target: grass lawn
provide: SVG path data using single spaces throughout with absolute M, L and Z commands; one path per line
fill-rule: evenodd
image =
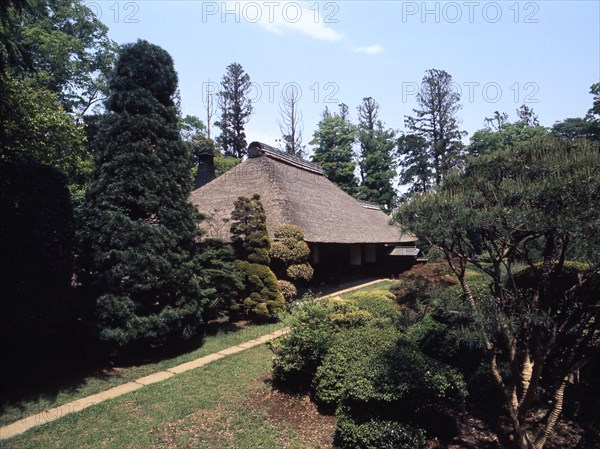
M 169 448 L 193 448 L 219 449 L 231 447 L 252 449 L 261 448 L 306 448 L 300 435 L 289 425 L 269 419 L 269 413 L 253 399 L 258 394 L 264 394 L 271 386 L 263 380 L 270 367 L 272 353 L 264 345 L 225 358 L 198 369 L 190 371 L 115 399 L 91 407 L 79 413 L 68 415 L 54 422 L 33 429 L 15 438 L 0 442 L 2 448 L 20 449 L 29 448 L 59 449 L 112 448 L 116 449 Z
M 202 346 L 174 357 L 140 365 L 116 368 L 106 371 L 95 372 L 86 376 L 82 376 L 66 384 L 48 388 L 46 392 L 32 395 L 17 401 L 3 401 L 0 405 L 0 425 L 5 425 L 30 415 L 39 413 L 49 408 L 55 407 L 102 391 L 156 372 L 161 371 L 223 349 L 273 332 L 283 327 L 282 323 L 278 324 L 250 325 L 237 329 L 229 327 L 218 330 L 215 335 L 210 335 L 206 337 Z
M 379 282 L 366 287 L 349 292 L 340 295 L 341 298 L 346 299 L 350 298 L 353 295 L 359 292 L 382 291 L 387 291 L 397 281 L 385 280 L 380 282 Z
M 252 406 L 254 400 L 248 400 L 249 396 L 271 391 L 270 386 L 259 379 L 269 372 L 272 354 L 267 348 L 262 346 L 221 360 L 112 400 L 91 407 L 79 413 L 68 415 L 54 422 L 40 426 L 8 441 L 0 441 L 0 448 L 92 448 L 101 447 L 125 449 L 134 448 L 172 448 L 185 447 L 220 448 L 227 447 L 246 448 L 291 448 L 326 447 L 322 441 L 330 441 L 331 420 L 323 419 L 314 411 L 305 411 L 306 404 L 303 400 L 284 398 L 283 402 L 292 403 L 300 411 L 289 414 L 312 414 L 313 423 L 297 430 L 290 423 L 268 420 L 264 409 L 257 409 Z M 237 330 L 226 328 L 206 337 L 202 346 L 174 357 L 134 366 L 115 368 L 107 372 L 98 372 L 79 379 L 70 385 L 60 386 L 51 392 L 34 395 L 16 402 L 2 404 L 0 424 L 4 425 L 22 418 L 107 389 L 273 332 L 283 327 L 282 323 L 261 325 L 249 325 Z M 376 284 L 341 295 L 347 297 L 359 291 L 388 290 L 393 281 L 383 281 Z M 312 433 L 319 433 L 320 441 L 317 445 L 305 445 Z M 271 408 L 278 411 L 280 397 L 270 398 Z M 321 432 L 314 432 L 315 427 L 321 428 Z

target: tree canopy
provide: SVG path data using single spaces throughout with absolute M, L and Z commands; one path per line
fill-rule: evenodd
M 398 220 L 424 240 L 441 250 L 461 285 L 463 295 L 446 299 L 442 307 L 450 313 L 463 314 L 463 339 L 484 349 L 491 374 L 503 393 L 516 444 L 521 449 L 542 448 L 555 426 L 562 409 L 565 388 L 589 358 L 600 328 L 598 295 L 589 293 L 597 289 L 600 264 L 600 214 L 594 205 L 600 203 L 600 149 L 589 142 L 546 139 L 518 145 L 469 160 L 463 172 L 448 176 L 436 192 L 415 196 L 399 210 Z M 474 288 L 466 274 L 470 265 L 484 274 L 489 282 L 489 288 Z M 549 404 L 549 410 L 542 425 L 534 428 L 527 419 L 532 410 Z M 525 264 L 534 275 L 526 285 L 519 281 L 518 264 Z M 510 369 L 506 375 L 500 371 L 504 363 Z
M 405 125 L 410 134 L 414 134 L 424 139 L 426 146 L 421 146 L 422 141 L 411 139 L 404 141 L 403 145 L 399 147 L 402 152 L 401 156 L 408 155 L 406 159 L 401 159 L 401 165 L 404 170 L 410 170 L 414 168 L 413 162 L 421 164 L 426 160 L 429 166 L 432 179 L 431 184 L 440 185 L 445 175 L 452 169 L 460 164 L 462 158 L 463 146 L 461 138 L 467 133 L 459 129 L 459 122 L 456 114 L 462 107 L 460 103 L 460 94 L 453 88 L 452 77 L 447 72 L 437 69 L 428 69 L 425 74 L 422 81 L 421 88 L 416 97 L 419 108 L 413 110 L 415 116 L 405 116 Z M 415 157 L 415 152 L 425 152 L 421 157 Z M 417 147 L 410 147 L 406 145 L 418 143 Z M 427 172 L 420 169 L 421 177 Z M 428 184 L 421 182 L 421 186 Z
M 361 181 L 358 190 L 358 198 L 378 204 L 386 212 L 390 212 L 396 206 L 396 193 L 392 182 L 396 176 L 394 152 L 396 146 L 395 133 L 392 129 L 385 129 L 379 117 L 379 105 L 372 97 L 365 97 L 358 109 L 359 122 L 357 128 L 357 139 L 360 145 L 359 161 L 358 163 L 361 175 Z
M 318 124 L 310 144 L 317 146 L 313 151 L 312 161 L 320 165 L 323 169 L 327 178 L 347 193 L 353 195 L 357 193 L 358 182 L 354 173 L 356 166 L 354 161 L 352 148 L 356 137 L 356 128 L 347 118 L 347 105 L 341 105 L 340 112 L 332 114 L 326 109 L 323 114 L 321 120 Z

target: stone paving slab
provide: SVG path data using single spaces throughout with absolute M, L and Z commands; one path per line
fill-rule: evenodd
M 141 384 L 145 386 L 162 381 L 174 376 L 174 373 L 165 371 L 161 371 L 135 380 L 135 382 Z
M 224 355 L 218 353 L 214 353 L 194 360 L 171 368 L 167 369 L 168 372 L 175 374 L 179 374 L 200 367 L 224 357 Z

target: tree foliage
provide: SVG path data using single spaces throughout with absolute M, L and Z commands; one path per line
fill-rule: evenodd
M 304 240 L 304 234 L 302 230 L 296 226 L 292 225 L 283 225 L 274 230 L 274 239 L 270 249 L 270 253 L 273 269 L 278 278 L 283 280 L 287 279 L 293 282 L 302 280 L 309 281 L 312 277 L 314 273 L 313 269 L 308 262 L 308 258 L 310 254 L 310 250 L 307 244 Z
M 310 143 L 316 147 L 313 151 L 312 161 L 322 167 L 327 178 L 347 193 L 353 195 L 357 193 L 358 183 L 354 173 L 356 166 L 353 157 L 352 147 L 356 138 L 356 128 L 347 118 L 347 105 L 341 105 L 339 114 L 331 114 L 326 108 Z
M 269 267 L 271 262 L 269 252 L 271 245 L 266 226 L 266 215 L 259 195 L 255 194 L 251 198 L 245 197 L 240 197 L 236 200 L 231 218 L 232 222 L 231 229 L 233 245 L 237 259 L 236 268 L 244 274 L 246 287 L 243 295 L 245 299 L 232 310 L 242 311 L 262 319 L 273 319 L 284 311 L 285 300 L 279 288 L 276 277 Z
M 426 146 L 422 147 L 422 141 L 411 139 L 403 142 L 401 156 L 410 156 L 400 161 L 404 171 L 412 169 L 415 162 L 422 164 L 425 160 L 430 168 L 431 180 L 428 184 L 421 182 L 421 186 L 429 184 L 440 185 L 445 175 L 461 163 L 463 148 L 461 139 L 466 133 L 459 129 L 459 122 L 456 114 L 461 109 L 460 100 L 460 94 L 452 87 L 452 77 L 447 72 L 437 69 L 428 69 L 422 81 L 421 88 L 416 97 L 419 109 L 414 109 L 415 116 L 405 116 L 405 125 L 409 132 L 424 139 Z M 418 168 L 421 177 L 425 175 L 425 170 Z M 415 153 L 422 150 L 423 154 L 415 158 Z M 414 143 L 419 145 L 415 147 L 406 146 Z
M 0 217 L 0 284 L 2 291 L 0 298 L 0 344 L 3 363 L 12 369 L 3 371 L 1 378 L 4 386 L 9 381 L 16 381 L 21 385 L 30 372 L 35 373 L 36 379 L 58 360 L 64 361 L 63 355 L 67 350 L 65 342 L 76 337 L 73 331 L 76 316 L 70 288 L 70 284 L 73 267 L 73 245 L 75 230 L 75 220 L 66 178 L 61 172 L 52 167 L 33 161 L 2 161 L 0 163 Z
M 594 95 L 592 106 L 583 118 L 568 118 L 560 122 L 555 123 L 551 131 L 553 136 L 562 138 L 571 139 L 584 138 L 593 141 L 600 142 L 600 83 L 594 83 L 590 89 L 590 93 Z
M 246 149 L 247 145 L 245 131 L 245 125 L 248 121 L 252 113 L 253 109 L 251 102 L 248 96 L 251 86 L 250 77 L 239 63 L 232 63 L 226 68 L 226 72 L 221 82 L 221 90 L 218 95 L 218 101 L 221 112 L 221 119 L 214 124 L 221 130 L 221 135 L 217 137 L 216 142 L 221 148 L 225 156 L 231 156 L 237 158 L 243 157 L 246 153 Z
M 33 1 L 23 8 L 20 15 L 13 11 L 7 15 L 9 21 L 18 21 L 18 33 L 13 35 L 14 43 L 25 51 L 31 67 L 36 70 L 23 72 L 41 87 L 55 93 L 59 102 L 67 112 L 82 115 L 93 106 L 101 101 L 106 90 L 106 80 L 113 66 L 117 45 L 108 38 L 108 29 L 85 3 L 78 0 L 47 0 L 43 1 Z
M 32 159 L 40 163 L 55 167 L 67 175 L 71 191 L 81 198 L 91 171 L 92 161 L 86 146 L 86 135 L 83 125 L 75 123 L 72 118 L 58 103 L 54 93 L 28 80 L 7 80 L 1 88 L 3 95 L 0 101 L 0 160 L 23 160 Z
M 600 217 L 594 205 L 600 201 L 600 150 L 589 142 L 546 139 L 501 150 L 469 160 L 463 173 L 448 177 L 439 191 L 415 197 L 401 208 L 398 219 L 421 238 L 442 250 L 462 289 L 462 301 L 447 302 L 446 308 L 464 315 L 466 341 L 483 347 L 491 374 L 503 393 L 516 444 L 521 449 L 542 448 L 554 428 L 562 410 L 565 391 L 590 356 L 599 336 L 598 295 L 585 295 L 585 288 L 597 279 L 600 266 Z M 490 288 L 473 288 L 465 274 L 468 266 L 475 266 L 489 281 Z M 526 263 L 536 275 L 525 290 L 518 281 L 516 263 Z M 549 410 L 539 427 L 532 427 L 528 418 L 533 411 L 547 406 Z M 568 268 L 567 259 L 580 260 L 574 273 Z M 498 368 L 502 362 L 509 368 L 505 375 Z
M 359 122 L 357 129 L 357 139 L 360 145 L 359 161 L 358 163 L 361 175 L 361 181 L 358 191 L 358 198 L 378 204 L 385 212 L 389 212 L 396 206 L 396 194 L 393 184 L 396 173 L 393 153 L 396 146 L 395 133 L 392 129 L 384 129 L 383 123 L 379 119 L 379 105 L 372 97 L 365 97 L 358 109 Z
M 83 242 L 83 279 L 95 304 L 95 318 L 99 338 L 121 352 L 190 338 L 202 330 L 202 314 L 207 295 L 199 274 L 200 269 L 196 255 L 199 232 L 197 214 L 188 200 L 190 190 L 189 154 L 180 137 L 176 107 L 173 100 L 177 87 L 177 76 L 170 55 L 159 47 L 142 40 L 123 47 L 110 83 L 110 95 L 106 104 L 111 113 L 99 138 L 103 145 L 97 155 L 92 184 L 87 196 Z
M 495 118 L 487 118 L 488 128 L 476 131 L 471 137 L 471 141 L 467 149 L 467 154 L 471 156 L 477 156 L 487 154 L 523 143 L 530 142 L 537 139 L 547 137 L 549 134 L 546 128 L 539 125 L 537 118 L 532 109 L 524 105 L 516 112 L 520 120 L 513 123 L 508 122 L 508 114 L 500 114 L 496 111 Z

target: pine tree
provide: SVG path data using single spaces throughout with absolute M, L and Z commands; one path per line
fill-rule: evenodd
M 420 109 L 414 109 L 415 117 L 405 116 L 405 125 L 410 132 L 425 139 L 427 146 L 420 149 L 426 153 L 421 158 L 412 158 L 420 161 L 427 160 L 431 168 L 432 184 L 439 186 L 447 173 L 461 162 L 463 147 L 461 139 L 466 133 L 459 129 L 456 114 L 461 108 L 460 101 L 460 95 L 452 86 L 452 77 L 445 70 L 431 69 L 426 71 L 417 99 Z M 416 151 L 419 147 L 411 147 L 410 151 Z
M 347 120 L 347 105 L 341 105 L 339 114 L 331 114 L 326 108 L 310 143 L 317 146 L 313 152 L 312 161 L 322 167 L 327 178 L 347 193 L 354 196 L 357 192 L 358 183 L 354 173 L 356 165 L 353 159 L 352 147 L 356 137 L 356 127 Z
M 251 85 L 250 78 L 241 65 L 237 63 L 232 63 L 226 68 L 226 72 L 221 82 L 221 91 L 218 95 L 221 118 L 215 125 L 220 128 L 221 132 L 220 136 L 216 139 L 216 143 L 220 146 L 225 156 L 229 156 L 240 158 L 245 155 L 247 145 L 245 131 L 245 125 L 248 121 L 253 110 L 251 102 L 248 96 Z
M 110 83 L 110 94 L 107 104 L 109 115 L 99 137 L 101 144 L 96 158 L 92 184 L 87 194 L 82 254 L 83 279 L 95 303 L 95 320 L 99 338 L 121 353 L 192 337 L 201 331 L 203 307 L 206 299 L 198 274 L 200 268 L 195 254 L 200 233 L 197 223 L 199 216 L 188 201 L 190 191 L 189 148 L 182 142 L 178 125 L 177 110 L 173 100 L 177 87 L 177 77 L 171 56 L 158 46 L 142 40 L 123 46 Z
M 269 266 L 271 261 L 269 254 L 271 243 L 267 233 L 265 212 L 259 195 L 255 194 L 251 198 L 240 196 L 234 206 L 231 229 L 233 246 L 237 257 L 236 266 L 240 272 L 244 273 L 246 287 L 243 301 L 234 310 L 243 311 L 260 319 L 272 319 L 284 311 L 285 301 L 277 283 L 277 279 Z
M 366 97 L 358 108 L 359 117 L 358 132 L 358 139 L 360 146 L 359 168 L 361 175 L 358 198 L 376 203 L 386 212 L 390 212 L 396 205 L 396 193 L 392 183 L 396 175 L 393 152 L 396 146 L 395 133 L 392 129 L 385 130 L 382 123 L 378 118 L 379 110 L 379 105 L 372 97 Z

